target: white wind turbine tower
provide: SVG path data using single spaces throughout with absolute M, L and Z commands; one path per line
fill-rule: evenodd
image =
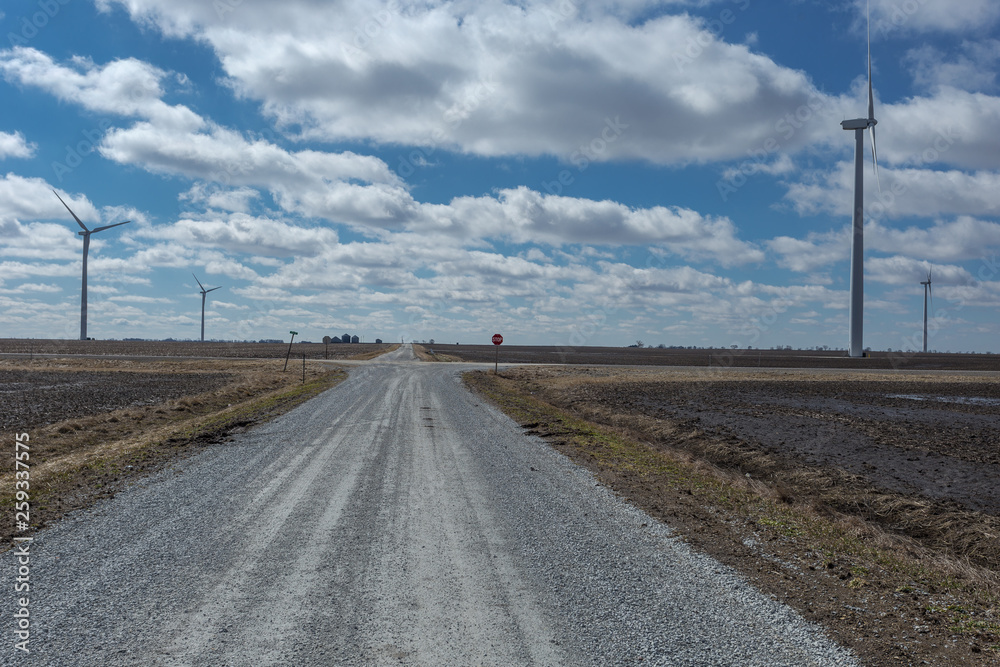
M 204 342 L 205 314 L 206 295 L 210 292 L 221 288 L 221 286 L 212 288 L 206 290 L 197 278 L 195 274 L 192 274 L 198 283 L 201 290 L 202 301 L 201 318 L 201 342 Z
M 52 190 L 57 197 L 70 213 L 82 229 L 78 234 L 83 237 L 82 285 L 81 294 L 81 327 L 80 340 L 87 340 L 87 268 L 90 240 L 90 235 L 108 229 L 129 223 L 129 221 L 98 227 L 91 230 L 86 227 L 82 222 L 61 198 L 55 190 Z
M 920 283 L 924 286 L 924 301 L 923 324 L 923 351 L 925 354 L 928 350 L 928 297 L 932 297 L 931 286 L 932 282 L 931 277 L 931 271 L 929 268 L 927 276 L 927 280 Z
M 878 182 L 877 154 L 874 129 L 877 122 L 874 116 L 874 99 L 872 81 L 870 22 L 870 2 L 868 16 L 868 118 L 846 120 L 841 123 L 844 130 L 853 130 L 855 134 L 855 184 L 851 260 L 849 324 L 849 356 L 860 357 L 864 355 L 863 340 L 863 311 L 864 297 L 863 274 L 863 213 L 864 209 L 863 174 L 864 131 L 868 129 L 871 139 L 875 175 Z

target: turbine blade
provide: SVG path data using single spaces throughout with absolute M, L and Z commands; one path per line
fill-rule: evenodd
M 878 166 L 876 142 L 874 125 L 870 125 L 868 129 L 870 133 L 873 157 L 873 166 L 877 184 L 879 192 L 881 193 L 881 189 Z
M 206 290 L 206 294 L 208 292 L 214 291 L 218 289 L 221 289 L 221 285 L 220 287 L 217 287 Z
M 868 121 L 874 120 L 874 98 L 873 93 L 872 70 L 871 43 L 870 18 L 870 0 L 867 9 L 868 34 L 867 38 L 868 44 Z
M 92 231 L 88 229 L 76 215 L 61 198 L 54 189 L 53 192 L 70 213 L 82 229 L 87 232 Z
M 205 291 L 203 286 L 197 278 L 195 274 L 192 273 L 193 277 L 195 277 L 196 281 L 199 285 L 200 289 L 204 292 Z
M 123 222 L 117 223 L 96 228 L 91 232 L 95 233 L 98 232 L 115 227 L 130 223 L 132 221 L 125 221 Z

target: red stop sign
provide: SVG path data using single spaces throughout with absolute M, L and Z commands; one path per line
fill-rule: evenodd
M 502 344 L 503 340 L 503 339 L 502 335 L 498 334 L 494 334 L 492 337 L 492 342 L 494 345 L 498 345 Z

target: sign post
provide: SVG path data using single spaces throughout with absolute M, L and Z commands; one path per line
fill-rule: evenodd
M 503 343 L 503 338 L 501 334 L 498 333 L 493 335 L 492 339 L 492 343 L 496 346 L 495 371 L 495 376 L 498 372 L 498 368 L 499 346 Z
M 290 331 L 291 337 L 290 344 L 286 356 L 285 365 L 283 369 L 283 372 L 287 370 L 288 361 L 292 347 L 292 343 L 294 340 L 295 335 L 299 332 L 294 331 Z

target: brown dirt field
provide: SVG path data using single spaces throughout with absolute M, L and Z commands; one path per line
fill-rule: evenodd
M 969 354 L 874 352 L 870 358 L 854 359 L 847 357 L 844 351 L 777 350 L 732 350 L 589 347 L 518 346 L 502 344 L 499 353 L 499 363 L 577 364 L 581 365 L 696 366 L 716 368 L 838 368 L 864 370 L 965 370 L 1000 371 L 1000 354 Z M 439 354 L 443 353 L 470 362 L 493 363 L 496 352 L 494 345 L 456 345 L 437 344 L 430 346 Z
M 250 358 L 263 359 L 284 359 L 289 349 L 288 343 L 201 342 L 183 341 L 134 341 L 18 339 L 0 339 L 0 355 L 11 354 L 24 355 L 82 355 L 160 357 Z M 303 353 L 309 359 L 365 359 L 382 354 L 397 348 L 398 344 L 377 344 L 371 343 L 345 344 L 299 343 L 292 343 L 292 357 L 301 360 Z
M 707 372 L 703 370 L 543 367 L 505 369 L 499 377 L 483 372 L 466 375 L 468 383 L 488 395 L 523 425 L 593 471 L 602 482 L 680 532 L 691 544 L 743 572 L 753 583 L 828 628 L 833 638 L 857 651 L 868 664 L 1000 665 L 1000 474 L 1000 377 L 993 375 L 766 371 Z
M 281 360 L 198 360 L 140 361 L 128 359 L 78 357 L 21 359 L 0 359 L 0 438 L 9 445 L 11 456 L 0 458 L 0 507 L 5 508 L 0 537 L 9 538 L 26 533 L 15 531 L 15 469 L 14 450 L 15 434 L 29 434 L 30 523 L 32 531 L 55 521 L 68 512 L 110 496 L 139 477 L 157 469 L 176 457 L 189 455 L 200 448 L 275 417 L 344 379 L 347 373 L 321 363 L 307 362 L 304 383 L 301 363 L 281 373 Z

